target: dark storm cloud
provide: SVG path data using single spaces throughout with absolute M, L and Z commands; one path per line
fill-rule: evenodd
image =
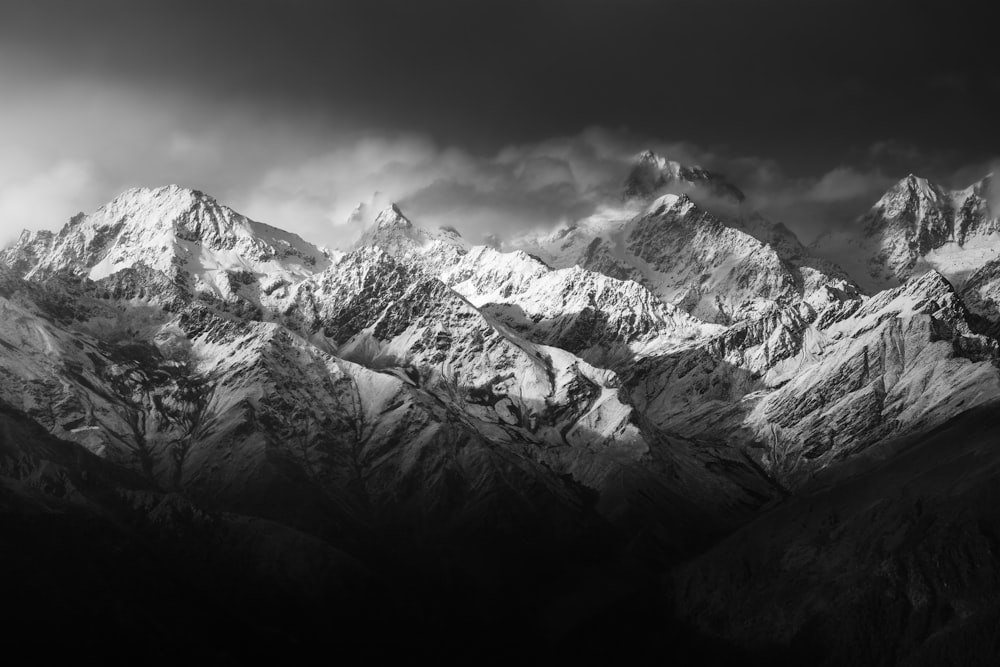
M 335 244 L 350 230 L 338 226 L 357 203 L 398 198 L 417 215 L 460 226 L 470 233 L 544 225 L 581 216 L 620 184 L 628 155 L 650 145 L 676 160 L 726 172 L 760 208 L 810 233 L 857 213 L 884 184 L 911 171 L 944 178 L 971 173 L 994 158 L 994 115 L 1000 92 L 991 46 L 994 37 L 979 3 L 741 0 L 686 2 L 635 0 L 461 2 L 396 0 L 323 2 L 303 0 L 94 0 L 85 2 L 6 0 L 0 4 L 0 219 L 7 238 L 15 227 L 55 226 L 78 209 L 91 210 L 124 187 L 174 182 L 203 189 L 257 216 Z
M 96 73 L 139 87 L 246 102 L 269 113 L 311 110 L 361 130 L 382 127 L 419 132 L 478 150 L 578 131 L 589 125 L 626 126 L 648 135 L 673 137 L 821 168 L 840 157 L 809 156 L 807 150 L 838 151 L 847 143 L 866 145 L 886 137 L 982 153 L 984 123 L 997 106 L 992 28 L 981 17 L 985 3 L 961 2 L 822 0 L 587 1 L 483 0 L 477 2 L 390 0 L 341 1 L 173 0 L 69 2 L 6 0 L 0 16 L 1 39 L 40 71 L 55 70 L 72 75 Z

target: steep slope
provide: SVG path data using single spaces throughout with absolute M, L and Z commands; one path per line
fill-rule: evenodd
M 565 269 L 554 269 L 538 258 L 522 251 L 504 252 L 484 246 L 465 247 L 449 232 L 431 232 L 415 225 L 394 206 L 380 213 L 375 224 L 363 237 L 360 248 L 380 248 L 398 263 L 440 280 L 466 299 L 493 323 L 509 329 L 533 342 L 558 347 L 583 357 L 592 363 L 614 367 L 618 364 L 627 364 L 634 356 L 683 345 L 720 327 L 703 323 L 675 307 L 664 303 L 638 283 L 616 279 L 576 266 Z
M 695 272 L 710 291 L 743 292 L 742 320 L 726 328 L 704 324 L 661 302 L 636 282 L 618 280 L 581 268 L 555 269 L 523 251 L 504 253 L 482 247 L 471 249 L 439 275 L 491 320 L 532 340 L 574 352 L 594 364 L 622 371 L 631 404 L 662 430 L 727 448 L 731 456 L 748 455 L 785 486 L 796 486 L 818 470 L 890 438 L 926 429 L 999 394 L 995 341 L 984 336 L 947 281 L 935 273 L 897 290 L 862 299 L 851 283 L 782 259 L 777 251 L 700 210 L 689 199 L 668 195 L 653 203 L 648 212 L 629 223 L 632 254 L 653 265 L 678 267 L 672 276 L 658 276 L 660 284 L 692 291 Z M 787 258 L 809 257 L 791 233 L 758 217 L 742 221 L 774 236 Z
M 678 308 L 665 304 L 638 283 L 616 279 L 577 267 L 555 270 L 520 251 L 504 253 L 481 246 L 474 248 L 457 264 L 442 274 L 442 280 L 465 297 L 485 315 L 535 342 L 559 347 L 580 356 L 593 364 L 613 368 L 627 366 L 637 357 L 690 345 L 695 340 L 717 332 L 721 327 L 700 322 Z
M 24 230 L 14 244 L 0 251 L 0 265 L 8 267 L 18 276 L 23 276 L 30 271 L 51 251 L 55 234 L 47 230 L 34 231 Z
M 500 492 L 513 486 L 527 492 L 532 508 L 548 506 L 542 495 L 551 494 L 554 505 L 544 516 L 560 515 L 555 506 L 575 507 L 574 494 L 537 465 L 493 446 L 403 379 L 338 360 L 277 324 L 236 319 L 189 297 L 178 312 L 162 309 L 158 293 L 118 302 L 100 298 L 108 291 L 104 281 L 59 285 L 57 293 L 74 307 L 66 312 L 45 295 L 54 286 L 8 279 L 1 302 L 5 324 L 0 334 L 1 397 L 55 434 L 78 442 L 105 458 L 137 472 L 159 488 L 180 491 L 206 505 L 268 517 L 324 534 L 352 534 L 398 519 L 396 514 L 437 516 L 443 530 L 457 496 L 473 516 L 477 494 L 484 493 L 484 513 L 499 504 L 514 514 L 519 502 Z M 462 492 L 453 486 L 455 479 L 468 480 Z
M 669 467 L 683 466 L 691 470 L 691 485 L 719 486 L 720 496 L 741 496 L 740 486 L 709 473 L 700 454 L 681 442 L 665 449 L 663 435 L 643 424 L 631 407 L 621 401 L 618 377 L 613 372 L 592 366 L 563 349 L 532 343 L 496 327 L 471 304 L 420 269 L 407 268 L 378 248 L 362 248 L 347 255 L 323 274 L 303 283 L 285 313 L 295 325 L 307 333 L 321 331 L 336 342 L 338 356 L 397 374 L 450 409 L 449 419 L 468 425 L 490 441 L 502 443 L 597 491 L 608 490 L 624 469 L 633 469 L 643 477 L 663 475 Z
M 831 302 L 828 311 L 814 318 L 787 311 L 777 313 L 779 323 L 735 328 L 693 349 L 641 362 L 627 381 L 634 404 L 667 429 L 692 436 L 723 439 L 747 449 L 769 472 L 788 486 L 798 485 L 814 472 L 895 436 L 923 432 L 974 406 L 1000 397 L 1000 375 L 996 340 L 977 334 L 969 324 L 969 315 L 949 283 L 933 271 L 894 290 L 880 293 L 861 304 Z
M 517 245 L 558 268 L 576 265 L 620 279 L 630 279 L 642 284 L 663 301 L 681 308 L 700 319 L 725 325 L 752 317 L 770 306 L 792 304 L 828 287 L 851 295 L 858 293 L 853 283 L 829 263 L 815 262 L 798 250 L 801 246 L 788 231 L 780 243 L 774 243 L 777 232 L 754 217 L 729 224 L 702 209 L 686 196 L 665 195 L 630 217 L 621 217 L 632 212 L 606 212 L 585 223 L 541 237 L 522 239 Z M 768 231 L 770 241 L 763 242 L 743 228 Z

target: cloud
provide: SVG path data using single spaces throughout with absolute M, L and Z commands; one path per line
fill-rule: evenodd
M 854 200 L 864 197 L 870 197 L 873 193 L 883 191 L 892 184 L 892 179 L 888 178 L 879 172 L 862 172 L 852 167 L 840 166 L 826 173 L 805 190 L 802 194 L 804 199 L 817 202 L 840 202 L 846 200 Z
M 346 244 L 362 231 L 352 214 L 360 203 L 370 208 L 396 201 L 409 216 L 424 224 L 453 226 L 474 241 L 499 230 L 510 233 L 585 215 L 623 181 L 631 153 L 612 144 L 608 135 L 594 129 L 576 136 L 505 148 L 494 155 L 481 156 L 457 147 L 441 147 L 425 136 L 363 137 L 329 152 L 294 165 L 272 169 L 245 195 L 247 214 L 271 221 L 292 219 L 316 235 L 329 237 L 334 244 Z M 369 213 L 361 222 L 372 219 Z
M 96 170 L 93 164 L 88 161 L 63 159 L 37 172 L 0 181 L 0 242 L 9 243 L 24 229 L 35 230 L 50 227 L 49 223 L 53 221 L 67 221 L 71 215 L 87 208 L 91 201 L 97 183 Z
M 576 221 L 617 200 L 635 155 L 648 148 L 669 159 L 722 173 L 748 196 L 747 206 L 785 223 L 806 241 L 827 229 L 850 222 L 874 202 L 891 181 L 929 164 L 943 174 L 948 160 L 929 161 L 913 147 L 890 141 L 876 143 L 829 172 L 810 177 L 787 173 L 779 163 L 765 156 L 733 154 L 683 141 L 665 141 L 619 128 L 591 127 L 580 132 L 478 152 L 421 134 L 366 132 L 341 127 L 335 119 L 286 110 L 279 113 L 229 100 L 177 94 L 154 87 L 125 86 L 94 75 L 66 79 L 18 76 L 9 63 L 0 58 L 0 83 L 11 102 L 0 107 L 0 239 L 10 240 L 23 228 L 57 228 L 77 211 L 91 212 L 127 187 L 175 184 L 204 190 L 246 215 L 295 232 L 321 245 L 342 246 L 351 242 L 380 207 L 396 201 L 418 224 L 453 226 L 474 243 L 491 234 L 506 237 Z M 951 166 L 949 187 L 964 187 L 986 173 L 979 167 L 956 174 Z M 364 215 L 351 217 L 361 203 Z
M 620 196 L 623 183 L 637 153 L 649 147 L 664 155 L 690 163 L 712 156 L 686 144 L 657 142 L 625 132 L 590 127 L 578 134 L 508 146 L 492 154 L 478 155 L 458 147 L 442 147 L 425 135 L 363 136 L 322 155 L 271 170 L 241 196 L 246 214 L 284 226 L 294 225 L 298 232 L 336 246 L 349 244 L 373 218 L 376 207 L 397 202 L 408 216 L 425 226 L 453 226 L 473 242 L 497 233 L 508 238 L 521 232 L 576 221 L 593 213 L 601 205 Z M 361 203 L 362 215 L 354 214 Z

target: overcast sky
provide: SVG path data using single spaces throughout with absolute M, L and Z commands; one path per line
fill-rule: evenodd
M 808 240 L 819 230 L 851 219 L 870 205 L 887 186 L 912 171 L 958 187 L 984 176 L 1000 150 L 997 122 L 1000 76 L 995 48 L 995 28 L 983 18 L 988 2 L 792 0 L 596 0 L 476 1 L 379 0 L 320 2 L 305 0 L 110 1 L 0 0 L 0 237 L 7 240 L 22 228 L 59 228 L 75 211 L 92 211 L 124 188 L 175 183 L 204 190 L 249 216 L 298 232 L 319 243 L 337 245 L 358 233 L 346 220 L 357 203 L 398 201 L 417 222 L 454 225 L 470 237 L 557 224 L 586 215 L 601 198 L 617 192 L 633 155 L 645 147 L 723 172 L 766 214 L 786 222 Z

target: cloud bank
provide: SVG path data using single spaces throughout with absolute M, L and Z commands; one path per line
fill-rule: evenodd
M 684 142 L 664 142 L 623 131 L 594 127 L 573 135 L 507 147 L 491 155 L 476 155 L 460 148 L 440 146 L 428 137 L 408 135 L 391 138 L 366 136 L 322 155 L 270 170 L 243 195 L 247 213 L 265 220 L 312 228 L 313 235 L 324 235 L 335 246 L 349 245 L 382 207 L 397 202 L 411 219 L 429 226 L 453 226 L 474 243 L 492 237 L 509 238 L 520 233 L 572 223 L 593 214 L 600 205 L 620 200 L 624 181 L 638 153 L 647 148 L 682 164 L 699 165 L 724 175 L 747 195 L 747 206 L 791 227 L 807 243 L 827 229 L 849 223 L 871 206 L 899 176 L 888 176 L 874 159 L 855 166 L 841 165 L 814 177 L 794 177 L 785 173 L 775 161 L 755 156 L 732 156 Z
M 687 165 L 699 165 L 722 174 L 747 194 L 747 205 L 792 228 L 806 243 L 826 229 L 849 223 L 868 208 L 892 182 L 912 171 L 928 176 L 955 175 L 945 185 L 961 188 L 982 177 L 990 165 L 970 165 L 956 173 L 945 158 L 925 155 L 913 146 L 883 141 L 816 175 L 790 174 L 768 156 L 745 155 L 683 141 L 666 141 L 624 129 L 595 127 L 549 139 L 515 144 L 487 152 L 441 143 L 427 134 L 346 131 L 336 118 L 248 108 L 235 101 L 206 100 L 120 85 L 96 77 L 64 79 L 17 75 L 0 60 L 0 85 L 7 95 L 0 114 L 0 244 L 12 241 L 22 229 L 59 229 L 75 212 L 91 212 L 127 188 L 171 184 L 200 189 L 251 217 L 293 231 L 321 245 L 335 247 L 349 245 L 380 208 L 394 201 L 418 224 L 453 226 L 474 243 L 493 236 L 507 238 L 531 230 L 544 230 L 588 216 L 604 203 L 617 200 L 635 156 L 645 148 Z

